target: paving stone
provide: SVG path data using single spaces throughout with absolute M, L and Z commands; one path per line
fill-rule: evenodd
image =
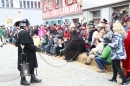
M 37 77 L 42 79 L 42 82 L 40 83 L 35 84 L 31 84 L 31 86 L 119 86 L 119 84 L 112 83 L 107 80 L 112 77 L 112 73 L 98 73 L 94 70 L 90 68 L 83 65 L 78 65 L 77 62 L 71 62 L 69 63 L 65 66 L 60 68 L 56 68 L 49 65 L 40 57 L 38 53 L 37 52 L 37 56 L 38 64 L 39 66 L 37 70 L 38 70 L 38 75 Z M 6 44 L 8 45 L 4 45 L 3 48 L 0 48 L 0 75 L 5 75 L 14 74 L 19 75 L 19 71 L 17 69 L 17 47 L 13 46 L 14 45 Z M 56 66 L 60 66 L 65 64 L 67 62 L 63 60 L 63 59 L 46 55 L 47 54 L 41 54 L 44 59 L 51 64 Z M 0 86 L 21 86 L 20 83 L 20 76 L 19 78 L 12 81 L 4 82 L 0 82 Z M 27 77 L 27 80 L 30 81 L 30 77 Z M 119 80 L 118 78 L 118 83 L 121 82 L 120 78 Z

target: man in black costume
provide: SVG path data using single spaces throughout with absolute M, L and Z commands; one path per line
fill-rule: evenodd
M 21 69 L 20 65 L 21 61 L 21 56 L 20 56 L 22 52 L 22 49 L 20 45 L 21 45 L 21 44 L 25 46 L 23 50 L 24 52 L 25 53 L 26 53 L 27 58 L 27 62 L 29 63 L 31 78 L 30 82 L 33 83 L 40 83 L 41 81 L 41 80 L 36 78 L 34 72 L 34 68 L 37 68 L 38 66 L 36 55 L 36 52 L 41 50 L 39 49 L 41 48 L 37 48 L 34 44 L 33 40 L 29 34 L 28 32 L 29 26 L 30 25 L 28 20 L 27 19 L 23 19 L 20 24 L 20 30 L 18 32 L 18 38 L 17 42 L 18 48 L 18 68 L 19 72 Z M 30 85 L 30 83 L 26 81 L 26 80 L 25 76 L 21 76 L 21 83 L 20 81 L 21 85 Z M 22 61 L 24 61 L 24 59 L 22 56 Z

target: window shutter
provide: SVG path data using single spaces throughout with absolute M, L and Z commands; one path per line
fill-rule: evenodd
M 65 4 L 68 5 L 68 0 L 65 0 Z
M 44 3 L 42 3 L 42 12 L 44 12 Z
M 76 2 L 76 0 L 72 0 L 72 2 Z

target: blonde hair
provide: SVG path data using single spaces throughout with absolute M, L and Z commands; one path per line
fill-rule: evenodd
M 125 37 L 126 35 L 126 33 L 123 26 L 122 25 L 119 21 L 116 21 L 113 25 L 113 29 L 114 33 L 120 33 L 124 35 Z

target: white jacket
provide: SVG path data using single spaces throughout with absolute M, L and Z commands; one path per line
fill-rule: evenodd
M 97 44 L 96 48 L 93 48 L 93 51 L 95 55 L 97 52 L 101 54 L 103 50 L 104 46 L 102 41 L 101 43 Z

